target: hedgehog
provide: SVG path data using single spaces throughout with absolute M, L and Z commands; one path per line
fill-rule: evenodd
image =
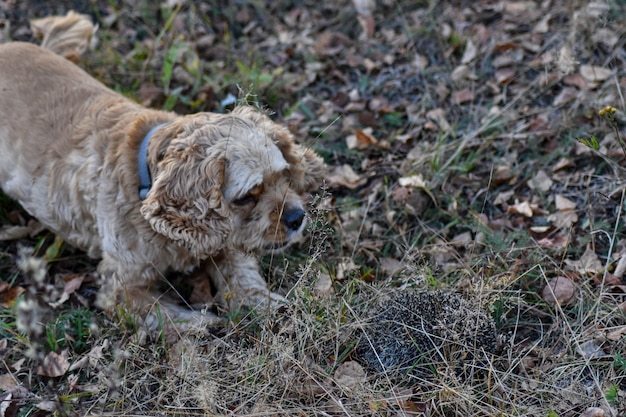
M 395 294 L 381 303 L 372 316 L 363 327 L 357 349 L 357 354 L 363 363 L 371 370 L 377 372 L 385 372 L 391 375 L 404 375 L 409 374 L 423 377 L 436 371 L 442 363 L 457 368 L 471 361 L 486 359 L 496 351 L 497 337 L 494 321 L 479 306 L 457 294 L 441 291 L 409 292 L 403 291 Z

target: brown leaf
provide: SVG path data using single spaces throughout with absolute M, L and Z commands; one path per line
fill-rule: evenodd
M 555 205 L 558 211 L 559 210 L 573 210 L 577 207 L 576 203 L 566 198 L 561 195 L 557 194 L 556 196 L 555 194 Z
M 327 176 L 327 182 L 330 187 L 345 187 L 351 189 L 357 188 L 365 183 L 367 179 L 360 176 L 354 172 L 350 165 L 344 164 L 344 165 L 335 167 L 333 171 Z
M 573 298 L 576 292 L 576 285 L 572 280 L 566 277 L 558 277 L 549 281 L 542 291 L 542 298 L 547 302 L 551 304 L 567 305 Z
M 566 259 L 565 262 L 569 267 L 578 272 L 582 275 L 593 275 L 603 270 L 603 265 L 596 254 L 591 247 L 588 245 L 584 253 L 579 260 L 574 260 Z
M 626 336 L 626 325 L 622 325 L 615 328 L 607 334 L 607 339 L 608 339 L 612 341 L 616 341 L 620 340 L 623 336 Z
M 11 287 L 6 283 L 0 280 L 0 306 L 4 308 L 11 308 L 16 302 L 19 296 L 25 292 L 24 288 L 19 286 Z
M 313 291 L 314 294 L 324 297 L 329 295 L 333 292 L 332 281 L 329 275 L 324 273 L 320 272 L 314 286 Z
M 30 220 L 26 226 L 3 226 L 0 230 L 0 241 L 12 240 L 16 240 L 34 236 L 41 232 L 45 228 L 38 221 Z
M 472 91 L 468 88 L 464 88 L 463 90 L 457 91 L 453 93 L 452 94 L 451 99 L 453 104 L 459 105 L 465 103 L 470 102 L 474 100 L 475 96 L 474 92 Z
M 62 294 L 57 302 L 51 303 L 51 306 L 55 307 L 59 306 L 69 299 L 70 295 L 80 288 L 85 278 L 85 275 L 78 275 L 66 282 L 63 293 Z
M 474 60 L 476 58 L 477 54 L 478 51 L 476 46 L 470 38 L 466 43 L 466 47 L 462 58 L 461 61 L 462 64 L 467 64 Z
M 354 135 L 350 135 L 346 138 L 346 142 L 349 149 L 360 149 L 362 150 L 378 144 L 378 140 L 372 136 L 373 128 L 366 128 L 362 130 L 358 128 L 355 132 Z
M 62 376 L 66 373 L 69 368 L 68 354 L 68 350 L 66 349 L 60 354 L 53 352 L 48 353 L 44 359 L 42 364 L 38 367 L 37 372 L 38 375 L 49 377 L 57 377 Z
M 336 370 L 334 374 L 334 379 L 337 385 L 343 388 L 353 388 L 365 382 L 366 378 L 365 372 L 362 366 L 358 363 L 354 361 L 348 361 L 339 365 Z
M 426 117 L 436 122 L 440 129 L 446 132 L 451 132 L 452 128 L 446 119 L 446 112 L 441 108 L 438 108 L 431 110 L 426 113 Z
M 495 73 L 495 77 L 498 84 L 504 84 L 508 83 L 514 79 L 516 73 L 514 69 L 510 68 L 506 67 L 508 68 L 504 68 L 498 69 Z
M 576 99 L 578 95 L 578 90 L 572 87 L 564 87 L 561 91 L 554 99 L 552 105 L 556 107 L 559 107 L 568 103 Z
M 581 417 L 606 417 L 607 415 L 603 409 L 598 407 L 589 407 L 578 416 Z
M 0 375 L 0 390 L 6 391 L 10 391 L 19 385 L 18 381 L 10 374 L 4 374 Z
M 613 70 L 609 69 L 598 66 L 586 65 L 581 65 L 579 71 L 581 76 L 587 81 L 593 83 L 606 80 L 613 75 Z
M 545 193 L 545 192 L 549 191 L 553 184 L 552 180 L 547 174 L 544 170 L 539 170 L 533 178 L 527 182 L 528 187 L 533 190 L 538 190 Z
M 516 203 L 508 207 L 507 212 L 510 213 L 520 214 L 526 217 L 531 218 L 533 215 L 533 208 L 537 208 L 536 204 L 532 204 L 528 201 L 518 202 L 516 199 Z
M 394 275 L 404 269 L 405 265 L 401 262 L 393 258 L 385 257 L 379 260 L 380 267 L 383 272 L 390 276 Z

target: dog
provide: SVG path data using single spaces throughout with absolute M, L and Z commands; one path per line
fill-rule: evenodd
M 87 17 L 73 13 L 34 22 L 32 26 L 44 35 L 43 48 L 30 43 L 10 42 L 0 46 L 0 188 L 42 224 L 70 244 L 101 260 L 97 268 L 102 281 L 97 304 L 109 312 L 121 303 L 146 316 L 159 310 L 175 323 L 212 324 L 212 313 L 192 309 L 164 296 L 159 287 L 168 271 L 194 271 L 193 279 L 210 280 L 215 299 L 199 300 L 226 308 L 238 306 L 254 307 L 281 300 L 281 296 L 270 292 L 260 272 L 254 255 L 281 251 L 299 238 L 307 222 L 302 200 L 320 185 L 326 170 L 324 162 L 314 151 L 294 142 L 292 133 L 252 106 L 240 106 L 226 114 L 202 113 L 183 115 L 145 108 L 104 86 L 65 57 L 76 59 L 85 47 Z

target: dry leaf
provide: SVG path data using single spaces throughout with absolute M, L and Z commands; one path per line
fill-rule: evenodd
M 84 275 L 79 275 L 74 278 L 68 281 L 65 285 L 64 290 L 58 301 L 50 304 L 51 306 L 55 308 L 61 305 L 69 299 L 70 295 L 80 288 L 84 279 Z
M 579 354 L 581 354 L 584 358 L 588 359 L 592 359 L 601 357 L 606 356 L 599 343 L 595 340 L 589 340 L 579 345 L 577 350 Z
M 10 391 L 19 385 L 17 380 L 10 374 L 4 374 L 0 375 L 0 390 L 6 391 Z
M 465 50 L 462 58 L 461 61 L 462 64 L 467 64 L 474 60 L 476 58 L 477 54 L 477 48 L 476 46 L 471 39 L 467 41 Z
M 532 179 L 527 182 L 528 187 L 533 190 L 538 190 L 545 193 L 545 192 L 549 191 L 553 183 L 552 179 L 550 178 L 544 170 L 540 170 Z
M 591 83 L 595 83 L 600 81 L 604 81 L 613 75 L 613 71 L 609 69 L 598 66 L 585 65 L 581 65 L 579 71 L 582 77 L 587 81 Z
M 561 91 L 554 99 L 552 105 L 558 107 L 569 103 L 574 100 L 578 95 L 578 90 L 572 87 L 564 87 Z
M 354 172 L 350 165 L 344 164 L 344 165 L 333 168 L 335 169 L 326 177 L 327 184 L 331 187 L 345 187 L 351 189 L 357 188 L 365 183 L 366 179 L 360 176 Z
M 550 304 L 567 305 L 573 298 L 576 292 L 576 285 L 572 280 L 566 277 L 558 277 L 549 281 L 542 291 L 542 298 Z
M 577 208 L 576 203 L 562 196 L 557 194 L 555 197 L 555 205 L 558 211 L 559 210 L 573 210 Z
M 460 65 L 455 68 L 451 73 L 450 77 L 452 81 L 457 82 L 467 79 L 470 72 L 469 67 L 466 65 Z
M 603 266 L 601 262 L 598 257 L 590 246 L 588 245 L 584 253 L 579 260 L 572 260 L 566 259 L 565 262 L 569 267 L 578 272 L 582 275 L 593 275 L 603 270 Z
M 589 407 L 578 416 L 581 417 L 606 417 L 607 415 L 603 409 L 598 407 Z
M 450 132 L 453 130 L 445 117 L 446 113 L 442 108 L 437 108 L 432 110 L 431 110 L 426 113 L 426 117 L 432 120 L 438 124 L 439 128 L 445 132 Z
M 626 325 L 622 325 L 617 327 L 613 330 L 608 333 L 606 338 L 612 341 L 617 341 L 621 339 L 622 337 L 626 335 Z
M 16 302 L 19 296 L 25 292 L 25 288 L 18 286 L 12 287 L 0 280 L 0 307 L 7 308 L 11 308 Z
M 473 91 L 472 92 L 469 88 L 465 88 L 461 90 L 453 93 L 452 94 L 451 99 L 453 104 L 457 104 L 458 105 L 473 101 L 475 97 L 475 95 Z
M 317 280 L 313 289 L 313 293 L 320 296 L 326 296 L 332 293 L 333 290 L 332 285 L 332 281 L 329 275 L 321 272 L 319 272 L 318 275 Z
M 393 258 L 386 257 L 379 259 L 379 264 L 382 271 L 387 275 L 391 276 L 396 274 L 405 268 L 405 265 L 401 262 Z
M 16 240 L 21 239 L 28 237 L 32 237 L 44 230 L 44 226 L 38 222 L 34 220 L 30 220 L 26 226 L 3 226 L 0 230 L 0 241 L 12 240 Z
M 528 201 L 518 202 L 516 199 L 516 203 L 508 207 L 507 212 L 510 213 L 520 214 L 526 217 L 531 218 L 533 215 L 533 208 L 537 208 L 536 204 L 531 205 Z
M 334 374 L 334 379 L 337 385 L 343 388 L 353 388 L 365 382 L 366 376 L 365 372 L 362 366 L 358 363 L 354 361 L 347 361 L 338 366 Z
M 349 135 L 346 139 L 346 143 L 349 149 L 365 149 L 371 146 L 374 146 L 378 144 L 378 140 L 372 136 L 373 130 L 371 127 L 369 127 L 362 130 L 360 129 L 356 130 L 354 135 Z
M 66 349 L 60 354 L 53 352 L 48 353 L 44 359 L 42 364 L 38 367 L 37 372 L 38 375 L 49 377 L 57 377 L 62 376 L 66 373 L 69 368 L 68 354 L 68 350 Z
M 573 210 L 562 210 L 552 214 L 547 217 L 547 220 L 553 224 L 557 229 L 567 229 L 571 227 L 575 223 L 578 221 L 578 217 L 577 213 Z
M 505 84 L 510 82 L 514 79 L 515 75 L 516 74 L 514 69 L 510 68 L 500 68 L 502 69 L 498 69 L 495 73 L 495 78 L 497 83 L 500 84 Z

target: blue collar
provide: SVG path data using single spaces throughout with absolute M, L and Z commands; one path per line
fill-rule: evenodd
M 152 128 L 143 139 L 139 149 L 138 162 L 138 170 L 140 183 L 139 184 L 139 196 L 141 200 L 145 199 L 152 185 L 151 177 L 147 161 L 148 148 L 149 142 L 154 133 L 160 128 L 170 123 L 162 123 Z

